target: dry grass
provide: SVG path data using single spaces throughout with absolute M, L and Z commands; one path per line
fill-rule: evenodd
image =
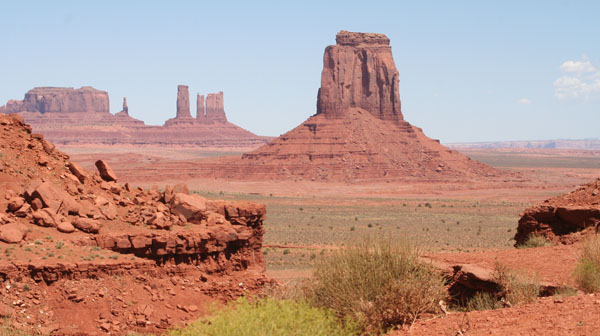
M 516 246 L 516 247 L 521 249 L 528 248 L 532 248 L 549 246 L 550 242 L 544 237 L 540 235 L 536 234 L 532 234 L 527 237 L 527 238 L 524 243 Z
M 501 288 L 504 299 L 508 304 L 513 305 L 524 303 L 530 303 L 535 302 L 540 293 L 541 287 L 537 275 L 529 275 L 523 272 L 516 271 L 500 264 L 496 264 L 495 279 Z
M 375 239 L 371 238 L 361 243 L 348 246 L 332 253 L 319 261 L 316 265 L 314 273 L 315 282 L 308 295 L 313 304 L 333 310 L 338 316 L 358 320 L 366 332 L 378 333 L 398 324 L 412 323 L 422 314 L 428 312 L 436 314 L 439 310 L 439 301 L 445 300 L 446 294 L 443 280 L 436 270 L 420 262 L 418 250 L 405 240 L 394 242 L 388 239 Z
M 574 271 L 574 275 L 576 282 L 581 290 L 591 293 L 594 292 L 600 292 L 600 235 L 592 235 L 584 244 L 577 265 Z

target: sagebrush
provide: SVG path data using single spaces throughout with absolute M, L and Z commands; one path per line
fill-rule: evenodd
M 439 302 L 446 299 L 444 280 L 437 270 L 421 261 L 419 251 L 406 240 L 393 242 L 389 239 L 375 239 L 371 238 L 357 244 L 352 244 L 334 252 L 329 256 L 317 262 L 314 272 L 314 283 L 308 295 L 312 303 L 318 306 L 330 309 L 341 317 L 358 321 L 365 332 L 377 333 L 399 324 L 413 323 L 422 313 L 438 313 L 440 309 Z
M 600 235 L 593 235 L 584 243 L 577 265 L 574 271 L 574 278 L 579 288 L 584 291 L 589 293 L 596 292 L 600 292 Z

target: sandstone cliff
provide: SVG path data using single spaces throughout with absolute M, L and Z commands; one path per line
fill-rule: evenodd
M 38 87 L 26 92 L 24 100 L 11 100 L 4 107 L 0 107 L 0 112 L 7 113 L 28 112 L 51 113 L 102 113 L 106 114 L 109 113 L 109 98 L 107 92 L 95 89 L 91 87 L 86 86 L 78 89 L 70 88 L 48 87 Z
M 399 92 L 399 75 L 394 62 L 388 38 L 382 34 L 370 34 L 341 31 L 336 36 L 337 45 L 328 46 L 325 50 L 321 80 L 321 87 L 318 92 L 317 107 L 317 114 L 323 114 L 328 117 L 340 117 L 348 108 L 361 108 L 367 110 L 376 117 L 383 120 L 390 120 L 397 123 L 403 120 Z

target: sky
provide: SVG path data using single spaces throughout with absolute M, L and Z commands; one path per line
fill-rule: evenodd
M 191 109 L 195 114 L 195 94 L 223 91 L 227 116 L 230 121 L 259 135 L 278 136 L 295 127 L 316 112 L 316 104 L 325 47 L 335 43 L 335 34 L 341 30 L 382 33 L 390 37 L 393 54 L 400 76 L 400 93 L 404 118 L 424 130 L 425 134 L 446 143 L 485 141 L 600 138 L 600 1 L 270 1 L 19 1 L 0 2 L 0 106 L 10 99 L 22 99 L 26 91 L 38 86 L 94 87 L 109 92 L 112 114 L 121 111 L 122 97 L 127 96 L 130 115 L 155 126 L 176 115 L 177 84 L 189 85 Z

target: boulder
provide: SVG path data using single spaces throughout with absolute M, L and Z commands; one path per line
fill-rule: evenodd
M 61 221 L 57 226 L 57 230 L 64 233 L 71 233 L 75 231 L 75 227 L 73 226 L 71 222 L 67 221 Z
M 52 209 L 56 213 L 60 212 L 63 213 L 70 213 L 74 214 L 78 213 L 79 206 L 75 199 L 65 191 L 58 188 L 49 182 L 43 182 L 37 186 L 31 194 L 31 199 L 39 198 L 43 205 L 43 206 Z
M 109 182 L 113 181 L 117 182 L 117 177 L 116 175 L 107 163 L 103 160 L 99 160 L 94 163 L 97 168 L 101 178 L 105 181 Z
M 48 208 L 43 208 L 43 209 L 35 211 L 32 215 L 34 223 L 40 226 L 47 227 L 56 227 L 60 222 L 60 217 L 54 212 Z
M 89 218 L 76 218 L 72 221 L 72 225 L 78 229 L 84 232 L 89 233 L 98 233 L 100 228 L 100 223 L 96 220 Z
M 7 211 L 10 212 L 15 212 L 21 208 L 25 203 L 25 199 L 21 197 L 12 197 L 9 201 L 7 208 Z
M 94 202 L 94 206 L 98 208 L 101 214 L 108 219 L 111 220 L 115 219 L 117 216 L 117 207 L 111 202 L 104 198 L 105 197 L 97 196 Z
M 11 244 L 15 244 L 20 242 L 25 238 L 27 231 L 26 227 L 24 225 L 16 223 L 10 223 L 12 224 L 7 224 L 0 226 L 0 241 Z
M 175 193 L 172 198 L 169 204 L 170 206 L 171 212 L 177 215 L 183 215 L 187 221 L 200 220 L 203 216 L 206 209 L 206 199 L 198 195 L 190 195 L 182 193 Z
M 77 164 L 73 162 L 69 162 L 68 167 L 72 174 L 78 178 L 81 183 L 85 183 L 85 182 L 88 177 L 88 175 L 86 171 L 81 167 Z

